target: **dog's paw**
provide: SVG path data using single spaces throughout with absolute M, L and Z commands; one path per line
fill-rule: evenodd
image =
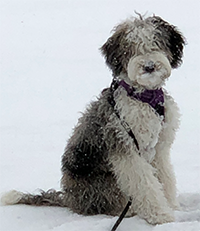
M 166 196 L 168 204 L 171 209 L 174 210 L 181 210 L 181 208 L 179 202 L 176 197 L 173 198 L 167 197 Z
M 21 199 L 23 195 L 24 194 L 20 192 L 15 190 L 10 190 L 12 191 L 7 192 L 1 196 L 1 204 L 4 205 L 10 205 L 17 204 Z
M 148 218 L 146 218 L 147 222 L 153 225 L 167 223 L 174 222 L 175 220 L 175 218 L 173 214 L 169 213 L 163 213 L 159 214 L 153 215 Z
M 173 203 L 170 203 L 170 208 L 172 208 L 174 210 L 180 211 L 181 209 L 180 205 L 177 201 Z

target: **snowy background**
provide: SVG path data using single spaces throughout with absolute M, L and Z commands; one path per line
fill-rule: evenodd
M 80 114 L 88 103 L 96 97 L 104 87 L 110 86 L 111 74 L 104 62 L 98 49 L 108 38 L 113 27 L 122 20 L 134 14 L 134 10 L 143 14 L 151 15 L 155 13 L 179 28 L 187 39 L 188 44 L 185 49 L 184 56 L 184 62 L 180 69 L 174 70 L 166 87 L 178 103 L 182 112 L 181 126 L 172 150 L 172 159 L 177 179 L 178 192 L 183 210 L 176 213 L 176 222 L 157 226 L 148 225 L 145 221 L 136 217 L 124 219 L 118 230 L 123 231 L 200 231 L 200 185 L 199 181 L 200 173 L 200 84 L 199 63 L 200 45 L 200 16 L 199 12 L 200 6 L 199 0 L 169 0 L 165 1 L 157 0 L 0 0 L 0 193 L 13 189 L 32 192 L 39 188 L 46 190 L 50 188 L 59 189 L 60 179 L 60 159 L 67 140 Z M 17 230 L 90 231 L 101 231 L 110 230 L 117 217 L 111 217 L 102 215 L 87 217 L 74 214 L 66 208 L 46 207 L 34 207 L 22 205 L 14 206 L 0 206 L 0 230 Z

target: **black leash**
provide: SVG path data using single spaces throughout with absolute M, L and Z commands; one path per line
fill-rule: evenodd
M 118 86 L 118 81 L 115 79 L 114 79 L 111 85 L 110 89 L 111 91 L 111 95 L 108 99 L 108 101 L 113 108 L 116 115 L 119 119 L 121 122 L 121 124 L 129 135 L 133 140 L 136 146 L 138 151 L 139 151 L 139 145 L 137 140 L 135 136 L 128 123 L 122 119 L 120 117 L 119 113 L 115 108 L 116 102 L 115 102 L 113 94 L 116 89 L 117 89 L 119 85 Z M 126 206 L 120 215 L 118 219 L 115 223 L 111 231 L 115 231 L 125 216 L 128 211 L 128 210 L 132 203 L 132 198 L 130 198 Z
M 111 231 L 115 231 L 125 216 L 128 210 L 132 203 L 132 199 L 130 199 L 127 204 L 125 208 L 124 209 L 116 222 L 113 227 Z

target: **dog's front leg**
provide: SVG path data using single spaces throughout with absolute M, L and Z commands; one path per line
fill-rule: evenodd
M 152 164 L 155 169 L 156 167 L 156 173 L 157 177 L 161 184 L 162 184 L 165 196 L 167 198 L 169 205 L 172 209 L 178 209 L 180 208 L 176 198 L 176 181 L 174 172 L 173 167 L 171 163 L 170 156 L 170 149 L 173 142 L 175 138 L 175 133 L 179 126 L 179 120 L 180 116 L 178 106 L 170 96 L 165 96 L 165 123 L 164 123 L 162 132 L 159 135 L 159 140 L 155 148 L 156 150 L 156 154 L 154 160 Z
M 164 194 L 168 201 L 169 206 L 173 209 L 180 209 L 179 203 L 178 202 L 176 198 L 176 182 L 175 175 L 173 169 L 173 167 L 170 160 L 169 149 L 158 144 L 156 148 L 156 151 L 157 153 L 154 160 L 152 164 L 156 170 L 156 175 L 158 179 L 162 185 L 163 186 Z
M 129 153 L 125 153 L 117 155 L 113 155 L 110 159 L 115 174 L 117 179 L 118 184 L 120 188 L 128 197 L 132 197 L 133 202 L 132 203 L 131 210 L 132 214 L 136 213 L 139 216 L 144 219 L 151 224 L 160 224 L 174 221 L 173 211 L 168 205 L 167 201 L 162 190 L 162 186 L 154 175 L 154 168 L 149 164 L 133 150 Z

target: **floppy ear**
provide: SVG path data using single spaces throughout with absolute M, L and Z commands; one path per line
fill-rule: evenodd
M 166 39 L 169 41 L 165 44 L 167 48 L 170 52 L 172 57 L 170 61 L 171 66 L 172 68 L 176 68 L 182 63 L 183 49 L 184 45 L 186 44 L 184 36 L 181 33 L 175 26 L 171 25 L 162 19 L 162 18 L 155 16 L 152 18 L 154 19 L 153 22 L 156 26 L 158 30 L 160 30 L 162 34 L 160 35 L 163 36 L 165 40 Z
M 104 57 L 105 57 L 106 63 L 111 70 L 113 71 L 113 75 L 116 76 L 120 74 L 123 69 L 123 65 L 122 62 L 124 51 L 121 46 L 122 42 L 125 32 L 122 30 L 118 31 L 116 31 L 106 42 L 100 49 Z
M 176 27 L 174 27 L 170 26 L 169 30 L 170 34 L 169 43 L 169 47 L 171 51 L 172 55 L 172 59 L 173 57 L 171 64 L 172 68 L 176 68 L 182 63 L 183 49 L 183 48 L 185 44 L 185 40 L 182 34 L 178 31 Z

